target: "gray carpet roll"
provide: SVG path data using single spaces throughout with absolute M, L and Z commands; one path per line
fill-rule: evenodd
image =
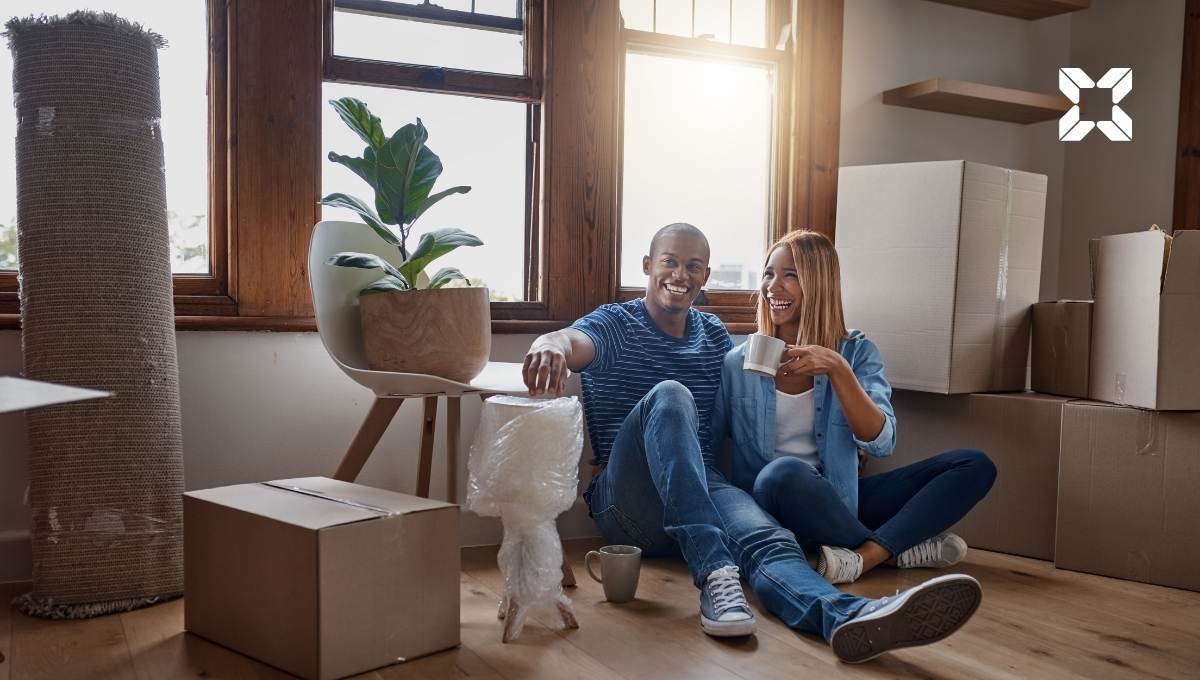
M 160 110 L 157 50 L 165 44 L 161 37 L 114 15 L 78 12 L 65 17 L 14 19 L 6 25 L 14 60 L 14 85 L 18 122 L 16 142 L 19 258 L 24 372 L 28 378 L 112 391 L 112 398 L 38 409 L 27 414 L 30 445 L 30 500 L 32 508 L 33 590 L 18 603 L 29 613 L 58 617 L 83 617 L 131 608 L 182 592 L 182 522 L 183 460 Z

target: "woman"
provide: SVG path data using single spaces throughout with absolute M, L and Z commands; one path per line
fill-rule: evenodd
M 885 561 L 900 568 L 949 566 L 963 559 L 967 548 L 962 538 L 944 531 L 963 517 L 988 492 L 995 478 L 995 466 L 980 450 L 957 449 L 899 469 L 860 479 L 859 450 L 879 458 L 892 454 L 896 439 L 896 423 L 882 361 L 876 346 L 859 331 L 844 328 L 838 259 L 832 243 L 818 232 L 795 230 L 776 242 L 768 251 L 758 303 L 758 332 L 784 340 L 788 345 L 775 378 L 743 371 L 744 344 L 730 351 L 723 365 L 721 393 L 714 417 L 714 435 L 731 434 L 733 441 L 733 483 L 752 494 L 756 502 L 793 533 L 806 550 L 818 549 L 817 571 L 832 583 L 849 583 Z

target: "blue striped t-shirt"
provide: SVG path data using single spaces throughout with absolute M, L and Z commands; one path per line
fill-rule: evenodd
M 595 345 L 595 357 L 583 370 L 581 377 L 584 408 L 592 447 L 599 465 L 606 464 L 615 438 L 622 424 L 635 405 L 657 384 L 666 380 L 677 380 L 691 391 L 698 411 L 699 441 L 703 452 L 709 452 L 711 415 L 717 390 L 720 383 L 723 358 L 733 346 L 728 331 L 715 315 L 689 309 L 684 338 L 675 338 L 662 331 L 649 316 L 642 298 L 624 303 L 603 305 L 571 325 L 586 334 Z

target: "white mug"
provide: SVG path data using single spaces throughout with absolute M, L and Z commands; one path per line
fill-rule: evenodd
M 774 378 L 781 363 L 787 345 L 783 340 L 764 334 L 754 333 L 747 338 L 744 359 L 744 370 Z

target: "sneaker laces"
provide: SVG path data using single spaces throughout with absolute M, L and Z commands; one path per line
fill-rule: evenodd
M 718 617 L 732 609 L 739 608 L 749 609 L 740 582 L 740 569 L 735 566 L 726 566 L 711 572 L 706 581 L 706 586 L 711 598 L 715 615 Z
M 918 544 L 901 553 L 897 558 L 897 567 L 904 568 L 933 564 L 941 558 L 941 534 Z

